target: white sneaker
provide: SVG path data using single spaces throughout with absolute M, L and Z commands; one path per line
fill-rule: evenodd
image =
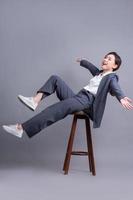
M 27 106 L 34 111 L 36 108 L 38 104 L 34 102 L 34 101 L 33 97 L 25 97 L 21 95 L 18 95 L 19 100 L 20 100 Z
M 15 125 L 4 125 L 2 126 L 5 131 L 12 134 L 13 135 L 18 137 L 21 138 L 23 134 L 23 130 L 21 129 L 22 130 L 18 129 L 17 124 Z

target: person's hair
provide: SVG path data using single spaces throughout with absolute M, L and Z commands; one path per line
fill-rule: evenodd
M 117 66 L 118 67 L 112 70 L 115 71 L 119 69 L 122 62 L 122 60 L 120 56 L 115 52 L 108 52 L 110 53 L 106 54 L 106 56 L 111 54 L 114 55 L 115 59 L 115 63 Z

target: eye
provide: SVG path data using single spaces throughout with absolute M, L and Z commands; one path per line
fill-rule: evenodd
M 108 55 L 108 60 L 111 61 L 113 59 L 109 56 Z

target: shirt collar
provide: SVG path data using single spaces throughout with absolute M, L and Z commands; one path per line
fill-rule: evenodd
M 107 75 L 109 74 L 116 73 L 112 71 L 106 72 L 102 74 L 102 70 L 101 73 L 99 75 L 103 76 L 102 77 Z

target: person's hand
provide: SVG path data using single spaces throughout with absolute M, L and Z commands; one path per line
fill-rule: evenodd
M 81 62 L 82 59 L 81 58 L 77 58 L 76 61 L 77 62 Z
M 125 97 L 120 100 L 120 101 L 123 107 L 129 110 L 132 109 L 133 109 L 132 100 L 130 98 L 126 97 Z

